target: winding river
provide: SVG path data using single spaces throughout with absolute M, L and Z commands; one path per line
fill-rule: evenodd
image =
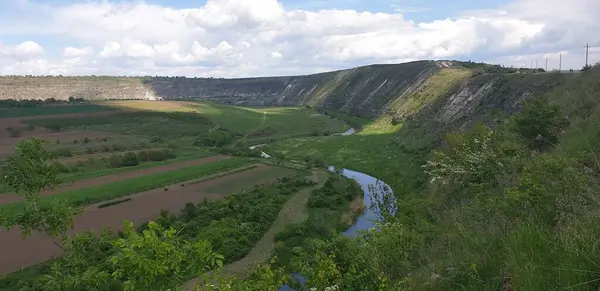
M 360 231 L 368 230 L 370 228 L 374 227 L 376 222 L 382 219 L 376 209 L 373 208 L 374 199 L 381 199 L 386 196 L 392 194 L 391 187 L 384 182 L 374 177 L 360 172 L 343 168 L 342 171 L 336 171 L 347 178 L 355 180 L 361 187 L 364 194 L 363 199 L 365 207 L 364 212 L 360 215 L 355 223 L 342 233 L 344 236 L 353 237 L 358 235 Z M 333 134 L 339 136 L 344 136 L 351 135 L 357 132 L 353 127 L 351 129 L 343 133 Z M 298 280 L 303 284 L 305 280 L 300 274 L 294 274 L 291 280 Z M 281 286 L 278 291 L 292 291 L 293 289 L 286 285 Z M 261 155 L 264 159 L 272 157 L 266 153 L 261 151 Z M 250 149 L 254 149 L 267 144 L 261 144 L 259 145 L 251 146 Z M 335 167 L 330 166 L 328 171 L 336 172 Z

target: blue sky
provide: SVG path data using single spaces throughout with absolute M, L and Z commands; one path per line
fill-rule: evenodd
M 582 46 L 587 42 L 594 46 L 600 45 L 600 21 L 594 11 L 600 11 L 600 0 L 492 0 L 488 1 L 392 0 L 204 0 L 200 1 L 168 0 L 129 1 L 123 0 L 89 0 L 83 1 L 61 0 L 13 0 L 0 2 L 0 46 L 0 74 L 24 73 L 37 74 L 164 74 L 230 77 L 312 73 L 375 63 L 394 63 L 422 59 L 454 59 L 482 61 L 517 66 L 536 60 L 542 64 L 547 56 L 555 64 L 559 54 L 563 55 L 563 67 L 580 68 L 584 57 Z M 600 51 L 594 47 L 590 56 L 591 62 L 600 61 Z

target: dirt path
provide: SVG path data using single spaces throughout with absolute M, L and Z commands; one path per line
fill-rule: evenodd
M 263 262 L 268 259 L 275 246 L 275 236 L 285 228 L 285 226 L 291 223 L 298 223 L 307 219 L 306 206 L 309 198 L 313 190 L 322 187 L 327 179 L 327 173 L 323 170 L 313 170 L 313 179 L 317 181 L 317 185 L 300 191 L 295 194 L 284 204 L 277 217 L 269 229 L 252 249 L 247 256 L 237 261 L 227 265 L 222 268 L 222 274 L 226 276 L 244 276 L 255 264 Z M 183 287 L 184 291 L 196 291 L 195 287 L 199 285 L 201 281 L 198 277 L 185 283 Z
M 205 158 L 158 166 L 132 171 L 109 175 L 71 182 L 67 184 L 64 184 L 58 188 L 52 191 L 43 191 L 40 196 L 50 196 L 69 191 L 115 182 L 148 175 L 151 174 L 168 172 L 185 167 L 199 165 L 226 159 L 231 158 L 230 156 L 214 156 Z M 7 194 L 0 194 L 0 205 L 10 203 L 21 201 L 24 199 L 23 198 L 15 195 Z
M 115 231 L 122 229 L 123 220 L 129 220 L 138 225 L 158 217 L 162 208 L 176 214 L 188 203 L 199 203 L 205 199 L 214 200 L 227 196 L 206 191 L 211 187 L 224 183 L 229 183 L 269 170 L 271 166 L 260 164 L 252 168 L 245 166 L 247 170 L 236 172 L 236 169 L 229 171 L 233 174 L 226 175 L 216 174 L 211 180 L 206 177 L 186 182 L 184 187 L 179 183 L 129 196 L 131 200 L 123 203 L 103 208 L 97 208 L 98 204 L 86 207 L 83 213 L 76 217 L 74 230 L 69 232 L 70 235 L 81 231 L 92 230 L 98 231 L 105 227 L 109 227 Z M 62 251 L 46 236 L 40 233 L 33 233 L 30 237 L 23 239 L 19 229 L 15 228 L 9 231 L 0 231 L 0 250 L 4 250 L 0 256 L 0 274 L 5 274 L 19 270 L 23 267 L 32 266 L 61 255 Z M 169 191 L 163 191 L 166 187 Z

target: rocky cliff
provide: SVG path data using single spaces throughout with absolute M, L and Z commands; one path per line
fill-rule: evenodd
M 556 83 L 551 74 L 523 74 L 516 72 L 481 70 L 481 66 L 474 69 L 472 64 L 444 61 L 419 61 L 400 64 L 366 66 L 344 70 L 301 76 L 230 79 L 168 77 L 131 78 L 119 77 L 0 77 L 0 99 L 67 99 L 71 97 L 91 99 L 167 99 L 190 98 L 208 99 L 223 103 L 241 105 L 308 105 L 324 107 L 370 118 L 386 117 L 404 120 L 414 119 L 426 113 L 428 122 L 432 120 L 445 124 L 456 122 L 479 111 L 500 110 L 514 110 L 517 101 L 524 97 L 545 91 Z

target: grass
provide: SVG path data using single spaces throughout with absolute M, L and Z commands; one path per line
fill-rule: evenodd
M 342 121 L 320 115 L 314 110 L 302 107 L 258 108 L 249 108 L 221 105 L 206 101 L 202 102 L 180 101 L 106 101 L 99 103 L 105 106 L 113 106 L 130 112 L 107 117 L 77 118 L 46 120 L 42 119 L 29 121 L 30 124 L 49 127 L 61 126 L 68 129 L 79 129 L 105 131 L 128 135 L 134 135 L 172 137 L 193 136 L 217 126 L 232 131 L 245 134 L 246 138 L 284 135 L 292 133 L 310 134 L 315 131 L 343 132 L 348 128 Z M 173 112 L 186 112 L 190 114 L 173 114 Z
M 383 180 L 394 188 L 393 184 L 398 187 L 398 193 L 405 191 L 413 191 L 419 187 L 424 180 L 420 166 L 423 160 L 418 154 L 406 152 L 393 135 L 354 135 L 352 136 L 318 137 L 310 137 L 282 140 L 277 141 L 261 148 L 264 152 L 281 154 L 288 159 L 300 161 L 304 160 L 319 159 L 329 165 L 356 170 Z
M 96 105 L 61 105 L 59 106 L 45 106 L 37 107 L 15 108 L 11 108 L 8 110 L 0 110 L 0 118 L 24 117 L 31 116 L 38 116 L 60 114 L 85 113 L 108 111 L 117 110 L 114 108 Z
M 66 192 L 51 196 L 41 197 L 40 202 L 41 206 L 47 205 L 54 199 L 64 199 L 75 205 L 84 205 L 117 198 L 161 187 L 172 184 L 178 183 L 221 172 L 253 163 L 255 161 L 245 158 L 234 158 L 201 165 L 187 167 L 165 173 L 159 173 L 107 184 L 81 189 Z M 25 204 L 20 202 L 0 205 L 0 208 L 9 212 L 21 210 Z
M 59 177 L 61 183 L 67 183 L 82 180 L 104 176 L 151 168 L 157 166 L 173 164 L 207 157 L 214 156 L 214 153 L 201 149 L 185 149 L 177 152 L 178 158 L 162 161 L 142 163 L 136 166 L 117 168 L 111 168 L 95 170 L 87 170 L 79 172 L 66 174 L 60 174 Z M 11 191 L 0 186 L 0 194 L 9 192 Z
M 246 189 L 253 187 L 254 185 L 268 183 L 275 181 L 279 178 L 289 175 L 296 174 L 297 171 L 290 169 L 286 168 L 274 167 L 270 167 L 265 170 L 257 172 L 252 175 L 241 178 L 235 180 L 235 183 L 228 182 L 215 185 L 210 187 L 205 190 L 209 192 L 214 193 L 228 195 L 232 193 L 237 193 Z

